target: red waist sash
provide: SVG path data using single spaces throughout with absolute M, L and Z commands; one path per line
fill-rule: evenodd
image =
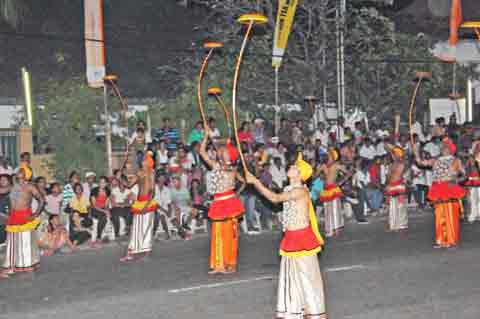
M 22 225 L 27 223 L 31 221 L 32 219 L 32 210 L 33 209 L 29 208 L 27 209 L 19 210 L 15 210 L 11 212 L 9 216 L 7 221 L 7 225 Z
M 281 242 L 280 247 L 281 254 L 288 255 L 296 255 L 293 253 L 302 253 L 306 255 L 310 252 L 313 254 L 319 252 L 321 248 L 321 244 L 318 239 L 313 232 L 311 226 L 306 227 L 301 229 L 295 230 L 287 230 L 284 234 L 284 236 Z
M 233 190 L 215 194 L 214 195 L 214 200 L 211 204 L 209 209 L 208 216 L 210 219 L 217 220 L 221 220 L 239 217 L 245 212 L 244 206 Z
M 386 195 L 389 196 L 397 196 L 402 195 L 407 193 L 407 190 L 402 179 L 399 181 L 393 182 L 387 185 L 385 192 Z
M 433 202 L 442 201 L 455 200 L 462 199 L 466 194 L 466 190 L 457 184 L 446 181 L 437 181 L 432 184 L 427 194 L 427 199 Z
M 342 197 L 343 193 L 341 189 L 335 184 L 327 184 L 324 189 L 320 195 L 319 199 L 323 202 L 327 202 L 332 201 L 338 198 Z

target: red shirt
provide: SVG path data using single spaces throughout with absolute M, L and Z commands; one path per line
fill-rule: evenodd
M 371 182 L 373 185 L 380 185 L 380 166 L 377 164 L 372 164 L 369 169 L 369 173 Z
M 251 131 L 239 131 L 238 134 L 240 142 L 246 142 L 248 144 L 252 144 L 253 142 L 253 136 Z

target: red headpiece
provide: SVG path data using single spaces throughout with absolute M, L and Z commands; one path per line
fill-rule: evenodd
M 454 144 L 450 138 L 447 137 L 443 139 L 443 141 L 444 145 L 448 147 L 452 155 L 456 153 L 457 149 L 456 145 Z
M 236 162 L 239 156 L 239 153 L 236 147 L 229 142 L 227 142 L 226 145 L 226 149 L 228 153 L 230 160 L 232 163 Z

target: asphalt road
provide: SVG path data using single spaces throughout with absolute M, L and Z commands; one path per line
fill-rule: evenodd
M 280 233 L 270 233 L 257 236 L 243 236 L 241 240 L 239 273 L 227 276 L 210 276 L 206 274 L 209 248 L 207 236 L 197 237 L 191 242 L 174 241 L 157 243 L 151 258 L 139 262 L 124 264 L 117 261 L 126 248 L 115 244 L 100 250 L 78 252 L 73 255 L 44 258 L 40 269 L 36 274 L 22 275 L 0 282 L 0 318 L 19 319 L 41 318 L 82 319 L 92 318 L 113 319 L 155 319 L 159 318 L 178 319 L 196 318 L 200 319 L 273 318 L 278 262 L 277 250 Z M 393 319 L 432 318 L 480 319 L 480 225 L 462 225 L 462 245 L 457 249 L 444 251 L 432 249 L 433 226 L 431 214 L 412 213 L 409 232 L 405 235 L 385 232 L 385 219 L 378 219 L 368 225 L 348 224 L 343 236 L 329 241 L 321 259 L 327 295 L 327 308 L 330 318 L 343 319 L 389 318 Z

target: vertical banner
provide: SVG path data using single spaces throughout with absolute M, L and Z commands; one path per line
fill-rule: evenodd
M 276 24 L 274 40 L 273 53 L 272 64 L 274 68 L 278 69 L 282 62 L 283 55 L 284 55 L 295 14 L 298 0 L 278 0 L 279 5 Z
M 457 44 L 458 40 L 458 30 L 462 23 L 463 18 L 462 15 L 462 7 L 461 0 L 452 0 L 452 3 L 450 17 L 450 32 L 449 43 L 451 46 L 455 46 Z
M 105 55 L 104 36 L 103 11 L 102 0 L 84 0 L 85 18 L 85 37 L 86 59 L 86 69 L 87 81 L 90 87 L 96 88 L 103 87 L 104 83 L 103 79 L 106 73 L 105 68 Z

